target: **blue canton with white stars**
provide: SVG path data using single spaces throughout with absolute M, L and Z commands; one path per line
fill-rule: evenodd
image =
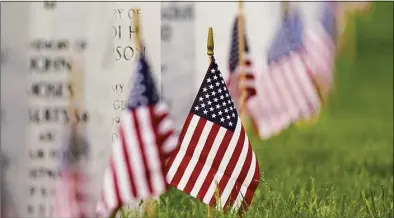
M 221 73 L 218 68 L 215 60 L 212 56 L 212 61 L 205 76 L 201 86 L 194 102 L 191 109 L 191 113 L 197 115 L 223 127 L 231 131 L 234 131 L 236 127 L 238 119 L 238 115 L 233 102 Z
M 281 58 L 290 54 L 290 52 L 298 50 L 303 48 L 303 25 L 298 10 L 296 10 L 290 14 L 284 17 L 283 21 L 279 30 L 274 37 L 274 40 L 268 50 L 268 64 L 278 61 Z
M 230 73 L 234 73 L 237 66 L 238 66 L 239 62 L 239 36 L 238 38 L 239 34 L 238 23 L 239 17 L 238 15 L 235 19 L 232 31 L 232 35 L 230 49 L 230 55 L 229 59 L 230 67 Z M 249 51 L 248 43 L 247 42 L 245 31 L 244 32 L 244 40 L 245 46 L 244 44 L 245 53 L 248 53 Z
M 141 57 L 139 61 L 138 66 L 133 79 L 133 86 L 131 87 L 130 94 L 128 100 L 128 109 L 132 110 L 138 107 L 152 105 L 156 104 L 159 100 L 159 95 L 148 64 L 145 58 Z

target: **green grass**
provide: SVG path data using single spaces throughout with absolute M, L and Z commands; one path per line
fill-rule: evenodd
M 338 56 L 336 75 L 336 91 L 332 94 L 328 107 L 324 109 L 318 125 L 301 128 L 292 127 L 278 136 L 263 142 L 253 135 L 249 134 L 252 143 L 260 163 L 260 168 L 263 173 L 262 180 L 255 194 L 254 199 L 245 217 L 375 217 L 393 217 L 393 71 L 393 7 L 392 3 L 377 3 L 374 11 L 370 15 L 357 19 L 358 53 L 356 61 L 352 61 L 347 51 Z M 157 217 L 207 217 L 207 209 L 205 205 L 177 190 L 173 189 L 161 197 L 157 207 Z M 232 217 L 231 213 L 226 215 L 215 213 L 214 217 Z

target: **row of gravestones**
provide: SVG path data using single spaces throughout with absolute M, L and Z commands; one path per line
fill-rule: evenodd
M 177 124 L 179 130 L 191 103 L 195 89 L 189 89 L 194 86 L 194 81 L 188 78 L 189 84 L 184 83 L 185 86 L 183 96 L 173 95 L 180 92 L 171 89 L 177 81 L 194 74 L 194 58 L 192 48 L 184 50 L 190 46 L 183 46 L 192 44 L 194 39 L 194 3 L 178 3 L 174 4 L 168 3 L 163 3 L 162 7 L 162 11 L 173 11 L 183 7 L 189 15 L 177 18 L 167 16 L 162 16 L 162 29 L 166 29 L 170 31 L 162 35 L 162 51 L 166 50 L 166 54 L 162 55 L 163 71 L 164 78 L 162 82 L 162 89 L 167 100 L 171 101 L 184 102 L 185 105 L 180 104 L 172 105 Z M 26 189 L 30 198 L 49 199 L 53 194 L 54 190 L 50 187 L 46 186 L 44 182 L 40 183 L 33 182 L 48 179 L 54 180 L 58 173 L 57 169 L 51 167 L 39 166 L 33 164 L 26 170 L 29 184 L 26 184 Z M 7 193 L 8 187 L 4 187 L 4 181 L 1 181 L 2 194 L 2 208 L 13 207 L 17 211 L 26 211 L 27 216 L 47 216 L 49 212 L 50 208 L 46 201 L 28 201 L 19 209 L 20 204 L 16 205 L 5 205 L 6 201 L 3 200 L 11 193 Z M 56 160 L 59 155 L 59 150 L 52 147 L 45 148 L 36 147 L 31 149 L 27 153 L 29 161 L 41 161 L 48 163 L 49 159 Z M 52 144 L 56 142 L 57 134 L 56 129 L 47 128 L 47 131 L 42 131 L 37 136 L 39 143 Z M 5 179 L 5 174 L 13 157 L 6 157 L 6 155 L 1 149 L 1 179 Z M 53 116 L 48 110 L 39 118 L 29 117 L 34 121 L 50 121 Z M 44 3 L 44 8 L 50 10 L 54 10 L 59 7 L 57 3 L 48 1 Z M 42 89 L 42 87 L 32 85 L 31 93 L 37 97 Z M 167 53 L 172 50 L 177 53 L 178 58 L 183 56 L 184 60 L 175 60 L 167 57 L 172 57 Z M 0 114 L 1 124 L 7 117 L 6 112 L 1 108 Z M 2 63 L 7 58 L 5 52 L 1 51 L 0 59 Z M 87 122 L 90 118 L 86 116 L 81 118 Z M 56 90 L 53 87 L 48 89 Z M 186 38 L 184 34 L 188 34 Z M 171 79 L 166 79 L 172 77 Z

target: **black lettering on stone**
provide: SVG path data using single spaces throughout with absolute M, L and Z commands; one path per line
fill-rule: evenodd
M 38 168 L 34 168 L 29 170 L 29 177 L 33 179 L 47 178 L 54 179 L 59 176 L 59 172 L 55 170 L 48 168 L 44 167 L 40 167 Z
M 54 72 L 63 72 L 65 71 L 70 72 L 72 68 L 72 66 L 70 62 L 64 57 L 58 57 L 46 56 L 38 55 L 40 56 L 35 56 L 31 57 L 30 64 L 30 70 L 33 72 L 41 73 Z
M 58 154 L 57 151 L 58 150 L 53 149 L 51 150 L 50 150 L 49 154 L 50 152 L 49 156 L 54 159 L 56 159 L 58 155 L 56 154 Z
M 28 205 L 27 208 L 27 210 L 29 214 L 33 214 L 34 212 L 34 207 L 32 205 Z
M 53 97 L 58 98 L 67 97 L 68 89 L 68 84 L 66 84 L 62 82 L 49 82 L 42 81 L 34 83 L 33 82 L 31 89 L 31 94 L 34 96 L 41 97 L 45 97 L 49 98 Z
M 113 106 L 114 110 L 123 110 L 127 109 L 128 103 L 128 101 L 126 100 L 114 100 L 113 102 Z
M 48 195 L 47 189 L 42 187 L 41 188 L 41 194 L 44 198 L 45 197 Z
M 113 84 L 112 87 L 112 91 L 116 93 L 123 93 L 124 85 L 125 84 Z
M 49 142 L 54 141 L 54 133 L 50 131 L 45 131 L 47 132 L 41 132 L 39 135 L 39 140 L 42 142 Z
M 45 155 L 45 153 L 43 149 L 38 149 L 36 150 L 31 150 L 29 151 L 29 155 L 31 159 L 44 159 Z
M 31 186 L 29 190 L 30 196 L 34 196 L 35 191 L 36 193 L 36 188 L 33 186 Z
M 164 41 L 171 41 L 172 35 L 172 29 L 170 25 L 168 24 L 162 24 L 161 29 L 161 40 Z
M 123 37 L 122 38 L 123 28 L 125 26 L 118 25 L 116 26 L 112 26 L 113 38 L 116 39 L 122 39 Z M 128 34 L 128 38 L 131 39 L 132 39 L 133 34 L 137 33 L 136 32 L 136 28 L 132 26 L 128 25 L 126 30 Z
M 169 8 L 162 9 L 162 13 L 161 16 L 163 20 L 170 20 L 168 21 L 175 20 L 189 20 L 194 18 L 194 11 L 192 5 L 185 6 L 183 7 L 173 5 L 171 6 L 167 7 Z
M 42 50 L 55 51 L 67 50 L 70 48 L 69 41 L 65 39 L 54 40 L 40 39 L 36 39 L 32 41 L 31 42 L 31 47 L 38 51 Z
M 34 179 L 37 178 L 37 171 L 34 169 L 30 169 L 29 173 L 29 177 Z
M 56 2 L 54 1 L 44 1 L 44 8 L 49 9 L 47 10 L 51 10 L 55 9 L 56 5 Z
M 41 123 L 68 123 L 70 120 L 69 116 L 65 107 L 46 107 L 44 108 L 30 108 L 29 111 L 29 119 L 30 123 L 40 124 Z M 85 123 L 89 122 L 89 116 L 87 111 L 83 111 L 78 114 L 75 114 L 77 121 Z
M 140 55 L 145 56 L 146 50 L 146 46 L 145 48 L 144 46 L 142 51 L 138 51 L 137 49 L 130 46 L 123 47 L 121 46 L 117 46 L 113 48 L 113 51 L 115 56 L 115 60 L 117 61 L 124 60 L 129 61 L 134 59 L 135 58 L 140 57 L 136 55 Z
M 47 170 L 47 173 L 48 177 L 52 178 L 56 178 L 57 174 L 56 171 L 52 170 Z
M 77 51 L 83 51 L 85 50 L 87 46 L 87 42 L 84 40 L 77 40 L 75 43 L 75 47 Z

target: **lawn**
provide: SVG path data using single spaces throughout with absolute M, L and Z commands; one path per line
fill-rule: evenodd
M 368 15 L 357 18 L 357 59 L 351 59 L 349 50 L 345 50 L 338 56 L 336 74 L 335 92 L 331 96 L 329 103 L 322 113 L 321 119 L 315 126 L 292 127 L 278 136 L 263 142 L 251 133 L 249 135 L 258 158 L 263 176 L 252 203 L 245 217 L 387 217 L 393 217 L 393 60 L 393 3 L 375 3 L 375 9 Z M 161 197 L 157 207 L 157 217 L 207 217 L 207 206 L 177 190 L 173 189 Z M 232 217 L 231 213 L 226 215 L 214 213 L 214 217 Z

